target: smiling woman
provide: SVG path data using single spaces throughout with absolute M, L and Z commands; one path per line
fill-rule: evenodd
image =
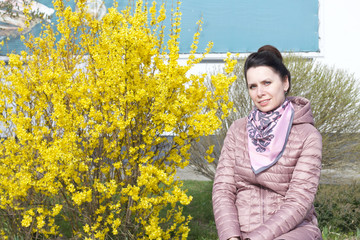
M 315 127 L 309 101 L 301 97 L 285 97 L 291 88 L 291 75 L 283 63 L 281 54 L 275 47 L 266 45 L 248 57 L 245 63 L 244 72 L 249 94 L 254 106 L 248 117 L 236 120 L 229 129 L 226 137 L 216 171 L 213 189 L 213 206 L 216 224 L 220 240 L 235 239 L 267 240 L 280 239 L 294 240 L 299 238 L 307 240 L 321 239 L 321 233 L 319 229 L 313 203 L 319 182 L 322 151 L 321 135 Z
M 263 112 L 268 112 L 280 106 L 285 100 L 285 94 L 289 87 L 289 83 L 288 79 L 282 80 L 278 73 L 277 73 L 269 67 L 265 66 L 259 66 L 250 68 L 247 73 L 247 80 L 248 84 L 249 94 L 256 107 Z
M 281 105 L 285 101 L 285 97 L 290 90 L 291 84 L 291 77 L 290 73 L 282 62 L 282 57 L 280 52 L 275 48 L 269 45 L 265 45 L 259 49 L 259 51 L 250 55 L 245 63 L 244 70 L 244 75 L 247 81 L 248 88 L 250 97 L 255 105 L 260 111 L 265 112 L 273 110 Z

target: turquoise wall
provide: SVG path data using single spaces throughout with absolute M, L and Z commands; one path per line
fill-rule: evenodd
M 319 52 L 319 29 L 318 6 L 318 0 L 209 0 L 183 0 L 182 7 L 183 17 L 182 28 L 181 51 L 185 52 L 189 51 L 189 43 L 196 28 L 193 24 L 202 16 L 204 20 L 203 32 L 200 41 L 200 49 L 204 49 L 207 41 L 214 41 L 214 47 L 212 52 L 216 53 L 235 52 L 252 52 L 257 50 L 261 46 L 265 44 L 271 44 L 276 46 L 283 51 L 312 52 Z
M 208 42 L 213 40 L 214 46 L 211 53 L 242 52 L 252 52 L 257 50 L 261 46 L 265 44 L 271 44 L 277 47 L 282 51 L 309 52 L 319 52 L 319 33 L 318 0 L 182 0 L 181 8 L 182 18 L 180 44 L 180 49 L 181 53 L 189 53 L 193 35 L 197 28 L 196 22 L 202 17 L 204 22 L 199 45 L 198 52 L 203 52 Z M 19 52 L 24 49 L 19 37 L 10 39 L 0 51 L 0 55 L 5 55 L 10 52 Z M 37 0 L 37 1 L 52 8 L 51 0 Z M 128 0 L 119 0 L 119 8 L 123 8 L 128 4 Z M 32 33 L 36 36 L 40 31 L 40 25 L 33 28 Z M 114 0 L 104 0 L 107 7 L 112 6 Z M 170 10 L 172 4 L 172 0 L 165 0 L 168 10 Z M 67 4 L 74 6 L 73 0 Z M 162 0 L 156 0 L 161 4 Z

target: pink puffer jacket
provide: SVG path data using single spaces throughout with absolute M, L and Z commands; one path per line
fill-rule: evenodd
M 246 128 L 247 118 L 236 120 L 230 128 L 225 139 L 216 172 L 213 189 L 213 210 L 220 240 L 225 240 L 231 237 L 249 238 L 253 240 L 294 239 L 306 240 L 321 239 L 321 233 L 318 227 L 313 204 L 319 181 L 321 166 L 322 140 L 320 134 L 313 125 L 314 123 L 309 101 L 305 98 L 294 97 L 290 98 L 295 110 L 293 124 L 285 150 L 282 156 L 276 164 L 268 169 L 256 175 L 252 172 L 248 152 L 248 141 Z

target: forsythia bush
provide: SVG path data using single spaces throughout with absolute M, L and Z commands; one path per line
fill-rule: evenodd
M 205 76 L 189 75 L 189 70 L 205 56 L 195 57 L 200 32 L 195 33 L 191 53 L 186 65 L 179 65 L 180 7 L 171 11 L 172 27 L 167 31 L 163 23 L 166 17 L 164 6 L 150 5 L 137 1 L 134 7 L 118 12 L 116 3 L 101 20 L 94 19 L 87 12 L 83 0 L 76 1 L 76 11 L 66 6 L 62 0 L 55 0 L 54 5 L 58 19 L 55 31 L 50 25 L 44 25 L 40 37 L 22 38 L 28 49 L 19 55 L 10 54 L 8 64 L 1 63 L 0 103 L 2 138 L 0 148 L 0 223 L 2 238 L 46 239 L 64 235 L 62 225 L 71 226 L 71 237 L 85 239 L 186 239 L 189 230 L 188 223 L 191 217 L 182 215 L 182 205 L 188 205 L 191 199 L 181 187 L 183 183 L 175 178 L 176 168 L 188 165 L 190 143 L 200 136 L 212 134 L 222 125 L 218 115 L 226 116 L 232 105 L 227 96 L 228 88 L 235 78 L 220 74 L 212 77 L 212 84 L 216 90 L 210 91 L 204 84 Z M 226 72 L 231 73 L 235 62 L 228 57 Z M 166 133 L 172 133 L 175 138 L 167 138 Z

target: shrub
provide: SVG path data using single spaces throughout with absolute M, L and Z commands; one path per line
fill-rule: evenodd
M 182 208 L 192 200 L 181 187 L 182 183 L 175 180 L 176 168 L 186 166 L 188 162 L 190 142 L 202 135 L 211 134 L 222 124 L 217 114 L 220 107 L 232 107 L 227 97 L 228 87 L 234 79 L 223 74 L 211 77 L 216 90 L 211 93 L 204 84 L 204 76 L 188 75 L 188 71 L 203 58 L 194 57 L 200 32 L 195 33 L 191 53 L 186 65 L 178 65 L 179 52 L 180 14 L 178 7 L 172 13 L 172 26 L 166 41 L 163 23 L 166 17 L 164 5 L 149 7 L 138 0 L 133 9 L 129 7 L 120 12 L 113 6 L 102 20 L 93 19 L 87 12 L 83 0 L 76 1 L 77 11 L 65 6 L 65 1 L 55 0 L 54 5 L 58 19 L 56 30 L 45 24 L 40 37 L 30 37 L 24 41 L 28 49 L 19 55 L 11 54 L 7 65 L 1 61 L 0 74 L 0 121 L 4 130 L 0 150 L 0 209 L 1 213 L 0 230 L 4 238 L 19 236 L 26 239 L 53 238 L 63 235 L 59 224 L 72 227 L 69 238 L 94 239 L 116 238 L 121 239 L 187 239 L 189 217 L 183 216 Z M 227 59 L 228 72 L 232 72 L 234 61 Z M 164 135 L 169 132 L 175 135 L 172 141 Z M 159 213 L 170 206 L 164 217 Z
M 323 163 L 324 167 L 343 164 L 357 161 L 360 148 L 360 123 L 358 115 L 360 111 L 360 88 L 353 75 L 341 70 L 336 70 L 318 62 L 314 59 L 296 56 L 290 54 L 284 57 L 284 62 L 291 74 L 292 78 L 292 88 L 290 94 L 294 96 L 301 96 L 310 99 L 315 122 L 315 125 L 321 133 L 323 138 Z M 211 137 L 203 138 L 202 141 L 193 144 L 191 149 L 192 157 L 190 162 L 193 168 L 197 171 L 210 179 L 213 179 L 223 140 L 230 125 L 237 119 L 247 116 L 252 107 L 252 103 L 247 91 L 246 85 L 243 74 L 244 59 L 239 59 L 234 71 L 237 78 L 229 91 L 229 95 L 230 99 L 233 103 L 234 109 L 228 117 L 222 120 L 222 126 L 221 130 Z M 215 146 L 212 156 L 215 160 L 209 164 L 205 162 L 203 157 L 207 148 L 213 145 Z
M 355 235 L 358 228 L 360 231 L 360 184 L 354 183 L 350 185 L 320 185 L 316 198 L 314 205 L 318 216 L 319 225 L 320 229 L 328 228 L 330 227 L 337 232 L 348 233 L 352 231 Z
M 325 167 L 335 164 L 357 160 L 358 156 L 360 141 L 360 123 L 358 114 L 360 111 L 360 106 L 359 85 L 353 75 L 345 71 L 327 67 L 326 65 L 317 62 L 313 59 L 309 59 L 290 55 L 284 59 L 292 75 L 292 86 L 291 95 L 298 95 L 310 99 L 315 122 L 315 125 L 322 135 L 323 139 L 323 163 Z

